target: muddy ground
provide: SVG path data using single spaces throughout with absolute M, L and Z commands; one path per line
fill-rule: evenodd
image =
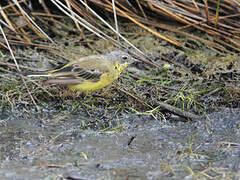
M 85 115 L 75 114 L 77 115 L 56 114 L 51 116 L 48 113 L 44 114 L 33 115 L 27 118 L 19 118 L 10 120 L 6 126 L 1 127 L 1 162 L 0 179 L 94 179 L 240 179 L 240 153 L 239 149 L 240 139 L 239 129 L 240 125 L 239 117 L 240 117 L 239 109 L 222 109 L 221 111 L 209 114 L 207 118 L 200 119 L 195 122 L 172 122 L 159 120 L 147 115 L 141 115 L 131 116 L 127 113 L 117 117 L 113 117 L 108 120 L 115 122 L 114 128 L 101 128 L 97 130 L 90 128 L 82 129 L 81 121 L 95 122 L 96 118 Z

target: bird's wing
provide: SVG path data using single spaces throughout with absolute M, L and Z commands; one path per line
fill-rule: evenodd
M 54 70 L 48 72 L 51 74 L 51 81 L 47 80 L 47 82 L 52 83 L 53 82 L 59 84 L 77 84 L 87 80 L 91 81 L 96 82 L 100 79 L 101 75 L 110 71 L 108 70 L 112 68 L 112 63 L 106 59 L 93 56 L 92 57 L 92 58 L 74 61 L 66 65 Z
M 101 76 L 104 72 L 99 70 L 99 69 L 90 68 L 82 67 L 77 64 L 74 64 L 72 70 L 72 71 L 75 76 L 75 78 L 80 79 L 78 78 L 86 80 L 97 81 L 99 80 Z

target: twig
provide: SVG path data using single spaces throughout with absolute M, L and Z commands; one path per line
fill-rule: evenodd
M 192 113 L 184 111 L 176 107 L 170 105 L 166 103 L 159 101 L 158 104 L 159 106 L 157 107 L 160 107 L 169 111 L 173 113 L 174 114 L 178 115 L 187 119 L 196 120 L 196 119 L 200 119 L 202 117 L 197 115 L 196 115 Z M 144 105 L 151 108 L 152 110 L 153 108 L 153 107 L 143 101 L 139 98 L 124 90 L 125 89 L 117 88 L 121 91 L 135 99 L 140 102 Z M 157 109 L 156 107 L 155 109 Z
M 165 109 L 173 113 L 185 118 L 194 120 L 199 119 L 202 117 L 197 115 L 196 115 L 192 113 L 184 111 L 176 107 L 175 107 L 163 102 L 158 102 L 159 106 L 160 107 Z
M 18 72 L 21 73 L 21 71 L 18 64 L 16 59 L 10 46 L 3 30 L 1 25 L 0 24 L 0 29 L 3 36 L 7 45 L 11 55 L 13 58 L 14 62 L 16 65 Z M 32 95 L 31 94 L 31 93 L 27 85 L 26 84 L 25 80 L 22 74 L 20 74 L 20 76 L 24 85 L 25 86 L 30 97 L 33 103 L 39 112 L 40 112 L 40 110 L 35 101 Z

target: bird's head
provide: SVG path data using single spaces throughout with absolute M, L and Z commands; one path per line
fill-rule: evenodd
M 135 59 L 131 56 L 131 55 L 126 52 L 119 50 L 115 50 L 117 51 L 113 51 L 107 54 L 108 57 L 109 55 L 109 57 L 114 63 L 118 62 L 121 65 L 125 65 L 126 63 L 126 67 L 128 64 L 134 63 L 133 62 L 137 60 Z

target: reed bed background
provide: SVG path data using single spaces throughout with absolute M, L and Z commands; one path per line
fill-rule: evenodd
M 41 53 L 42 51 L 52 53 L 61 59 L 48 57 L 51 64 L 58 65 L 67 61 L 61 53 L 65 50 L 74 51 L 73 45 L 68 49 L 64 45 L 77 44 L 88 49 L 90 53 L 99 53 L 116 48 L 121 48 L 127 50 L 150 66 L 138 66 L 145 70 L 153 70 L 157 76 L 165 70 L 158 70 L 165 67 L 163 61 L 172 64 L 178 68 L 173 70 L 169 79 L 182 83 L 177 83 L 170 88 L 166 96 L 166 91 L 154 94 L 162 100 L 174 105 L 178 105 L 178 101 L 196 104 L 188 96 L 181 97 L 178 92 L 177 97 L 172 98 L 173 90 L 175 95 L 179 89 L 185 92 L 184 78 L 188 78 L 187 82 L 195 82 L 191 85 L 198 87 L 194 90 L 198 92 L 196 97 L 202 96 L 201 102 L 210 93 L 218 92 L 218 98 L 213 103 L 229 104 L 225 101 L 231 102 L 234 107 L 238 105 L 238 86 L 235 86 L 238 81 L 238 66 L 240 47 L 240 2 L 236 0 L 224 0 L 220 1 L 208 0 L 199 1 L 193 0 L 180 1 L 168 0 L 161 1 L 153 0 L 114 0 L 57 0 L 45 1 L 9 0 L 0 2 L 1 10 L 0 28 L 1 32 L 0 42 L 2 57 L 0 63 L 1 76 L 4 80 L 2 87 L 4 98 L 8 104 L 16 104 L 16 97 L 14 92 L 14 100 L 5 95 L 10 91 L 5 87 L 6 82 L 18 82 L 24 85 L 27 95 L 21 95 L 30 97 L 33 103 L 37 107 L 35 100 L 44 96 L 32 92 L 27 86 L 25 78 L 18 74 L 16 79 L 7 75 L 28 70 L 38 70 L 39 63 L 33 65 L 34 62 L 24 61 L 33 55 L 25 54 L 24 49 L 34 49 Z M 153 108 L 160 106 L 156 99 L 144 105 L 144 98 L 135 96 L 141 92 L 131 93 L 121 88 L 121 92 L 136 99 L 144 106 Z M 148 82 L 137 75 L 130 75 L 140 82 Z M 211 88 L 204 92 L 205 96 L 199 95 L 201 88 Z M 178 75 L 184 73 L 191 75 L 178 80 Z M 51 91 L 41 87 L 44 92 L 52 95 Z M 68 53 L 68 57 L 74 57 L 76 53 Z M 151 81 L 160 79 L 158 77 L 150 77 Z M 163 50 L 161 46 L 168 46 L 168 51 Z M 223 102 L 219 102 L 222 96 L 227 98 Z M 204 55 L 200 49 L 211 55 Z M 44 61 L 46 67 L 50 63 Z M 11 57 L 6 55 L 11 51 Z M 76 38 L 70 39 L 73 34 Z M 83 56 L 86 52 L 81 52 Z M 207 82 L 212 85 L 207 86 Z M 150 69 L 153 67 L 158 69 Z

